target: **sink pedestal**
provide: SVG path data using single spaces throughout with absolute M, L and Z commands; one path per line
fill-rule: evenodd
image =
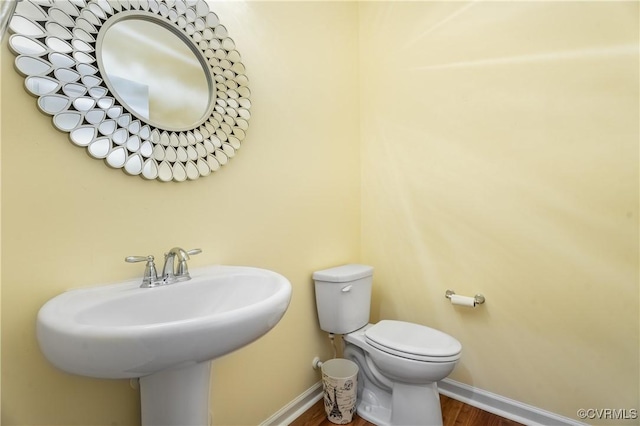
M 210 372 L 211 362 L 194 363 L 180 368 L 165 370 L 140 378 L 141 408 L 142 426 L 209 426 L 209 404 Z

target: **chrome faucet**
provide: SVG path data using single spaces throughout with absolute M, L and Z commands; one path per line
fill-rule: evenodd
M 154 287 L 158 285 L 158 279 L 155 265 L 154 260 L 154 256 L 151 255 L 147 256 L 129 256 L 125 258 L 125 261 L 129 263 L 143 262 L 143 261 L 147 262 L 146 264 L 141 287 L 149 288 L 150 287 Z
M 146 265 L 143 280 L 141 287 L 148 288 L 171 284 L 176 282 L 189 280 L 191 278 L 188 271 L 187 260 L 189 260 L 191 255 L 195 255 L 201 253 L 202 249 L 194 249 L 187 251 L 179 247 L 175 247 L 165 254 L 165 261 L 162 272 L 162 276 L 158 278 L 153 256 L 130 256 L 125 258 L 125 261 L 131 263 L 136 262 L 147 261 Z M 178 264 L 176 269 L 175 260 L 177 256 Z
M 188 271 L 187 262 L 190 258 L 190 255 L 200 254 L 203 250 L 199 249 L 194 249 L 187 251 L 179 247 L 174 247 L 167 253 L 165 253 L 165 261 L 162 274 L 162 281 L 168 284 L 178 281 L 185 281 L 190 279 L 190 275 Z M 177 256 L 179 262 L 176 269 L 175 260 Z

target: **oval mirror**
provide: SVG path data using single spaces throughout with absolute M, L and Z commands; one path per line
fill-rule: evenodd
M 104 160 L 107 165 L 144 178 L 180 182 L 210 175 L 235 156 L 247 129 L 251 106 L 248 80 L 235 43 L 205 0 L 141 0 L 131 1 L 57 0 L 53 3 L 36 0 L 19 1 L 10 29 L 13 33 L 8 42 L 16 57 L 15 68 L 24 75 L 27 91 L 37 96 L 40 110 L 53 116 L 54 127 L 69 134 L 71 142 L 87 150 L 92 157 Z

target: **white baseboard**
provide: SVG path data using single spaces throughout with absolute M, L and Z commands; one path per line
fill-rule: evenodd
M 319 381 L 296 398 L 259 425 L 260 426 L 287 426 L 304 413 L 323 397 L 322 381 Z
M 477 388 L 449 379 L 445 379 L 437 383 L 439 392 L 444 395 L 467 404 L 508 419 L 530 426 L 588 426 L 587 424 L 529 405 Z M 287 426 L 301 415 L 323 397 L 322 383 L 319 381 L 258 426 Z
M 587 424 L 529 405 L 480 389 L 447 378 L 438 383 L 439 393 L 483 410 L 520 423 L 531 426 L 587 426 Z

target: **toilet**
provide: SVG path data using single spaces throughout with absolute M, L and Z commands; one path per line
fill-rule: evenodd
M 392 320 L 383 320 L 375 324 L 369 323 L 373 267 L 365 265 L 349 264 L 315 272 L 313 275 L 318 315 L 321 329 L 331 334 L 342 334 L 344 341 L 343 357 L 356 363 L 359 367 L 358 382 L 357 412 L 360 417 L 379 426 L 402 426 L 443 425 L 437 383 L 451 373 L 460 357 L 462 346 L 456 339 L 440 331 L 418 324 Z

